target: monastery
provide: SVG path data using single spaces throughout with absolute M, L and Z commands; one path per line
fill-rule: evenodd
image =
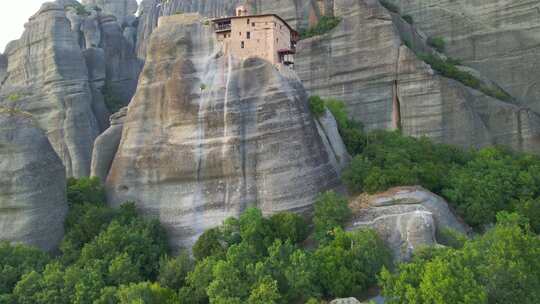
M 284 65 L 294 68 L 294 55 L 296 51 L 296 43 L 299 39 L 299 35 L 289 24 L 276 14 L 272 14 L 250 15 L 246 7 L 242 5 L 236 8 L 236 16 L 213 19 L 212 21 L 217 38 L 223 45 L 224 52 L 233 54 L 236 58 L 245 59 L 251 57 L 258 57 L 266 60 L 275 65 Z

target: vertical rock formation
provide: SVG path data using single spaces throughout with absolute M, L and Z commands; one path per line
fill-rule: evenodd
M 220 224 L 226 217 L 239 215 L 247 206 L 258 206 L 267 214 L 285 210 L 294 211 L 308 210 L 319 192 L 339 185 L 336 172 L 332 166 L 307 105 L 306 95 L 301 84 L 296 80 L 285 77 L 269 64 L 256 58 L 237 63 L 232 56 L 223 56 L 214 43 L 214 33 L 194 13 L 161 18 L 159 27 L 152 35 L 147 60 L 140 79 L 138 88 L 125 118 L 121 142 L 106 181 L 108 200 L 114 205 L 133 200 L 144 214 L 159 218 L 168 230 L 174 248 L 191 245 L 204 230 Z
M 540 117 L 534 112 L 526 108 L 496 100 L 453 80 L 438 75 L 428 65 L 416 58 L 415 54 L 402 43 L 398 27 L 390 14 L 376 1 L 354 0 L 335 0 L 335 13 L 343 19 L 336 29 L 325 35 L 304 40 L 299 43 L 295 67 L 307 90 L 312 94 L 344 100 L 351 115 L 365 124 L 368 129 L 388 129 L 401 128 L 405 134 L 415 136 L 428 136 L 436 141 L 470 147 L 479 147 L 492 144 L 504 144 L 517 149 L 540 152 Z
M 92 106 L 93 100 L 86 65 L 79 46 L 71 29 L 71 25 L 65 14 L 63 6 L 54 3 L 45 3 L 36 15 L 32 17 L 26 25 L 24 33 L 19 40 L 11 43 L 5 50 L 8 58 L 7 77 L 0 86 L 0 102 L 3 106 L 22 110 L 31 113 L 39 126 L 44 129 L 53 147 L 63 161 L 68 176 L 87 176 L 89 173 L 91 154 L 93 142 L 99 132 L 99 126 Z
M 120 143 L 123 127 L 124 120 L 127 112 L 127 107 L 124 107 L 118 112 L 110 116 L 110 127 L 95 140 L 92 156 L 91 171 L 91 177 L 98 177 L 101 181 L 105 181 L 117 150 Z
M 115 16 L 119 23 L 121 25 L 133 15 L 137 12 L 138 8 L 137 0 L 82 0 L 82 4 L 88 7 L 98 7 L 102 9 L 104 14 L 109 15 Z
M 479 1 L 457 0 L 431 0 L 427 6 L 425 1 L 419 0 L 402 1 L 398 0 L 388 0 L 397 5 L 403 15 L 410 15 L 414 20 L 414 24 L 425 32 L 428 36 L 437 37 L 443 37 L 446 41 L 446 53 L 453 57 L 460 59 L 467 65 L 475 68 L 494 80 L 523 104 L 529 106 L 538 113 L 540 109 L 540 17 L 540 0 L 487 0 Z
M 43 131 L 39 129 L 29 113 L 0 108 L 0 241 L 19 242 L 40 247 L 45 250 L 53 250 L 57 247 L 63 235 L 63 229 L 64 219 L 67 211 L 66 192 L 66 181 L 64 169 L 61 161 L 53 149 Z

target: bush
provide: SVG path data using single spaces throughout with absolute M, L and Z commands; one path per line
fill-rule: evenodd
M 14 102 L 19 101 L 22 97 L 21 95 L 17 93 L 12 93 L 14 94 L 10 94 L 7 98 L 9 101 Z
M 322 99 L 318 96 L 313 96 L 309 97 L 309 106 L 311 113 L 317 117 L 321 117 L 325 112 L 326 109 L 325 104 L 323 99 Z
M 333 232 L 334 228 L 343 227 L 344 223 L 350 218 L 351 212 L 346 198 L 331 191 L 327 191 L 326 193 L 320 194 L 315 203 L 314 217 L 313 220 L 315 228 L 315 235 L 318 240 L 322 241 L 330 239 Z
M 337 17 L 326 16 L 322 16 L 316 25 L 305 30 L 300 30 L 300 35 L 301 39 L 304 39 L 320 35 L 327 33 L 336 27 L 341 22 L 341 18 Z
M 436 50 L 441 53 L 444 53 L 446 48 L 446 42 L 444 38 L 442 37 L 429 37 L 427 40 L 427 44 L 432 47 Z
M 226 250 L 223 238 L 221 233 L 218 228 L 213 228 L 205 231 L 198 239 L 194 245 L 192 249 L 193 255 L 197 261 L 202 260 L 208 257 L 214 256 L 223 257 L 225 254 Z

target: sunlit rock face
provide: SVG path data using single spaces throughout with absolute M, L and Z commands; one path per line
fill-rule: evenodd
M 121 141 L 106 182 L 109 202 L 116 206 L 125 201 L 134 201 L 144 214 L 159 218 L 168 230 L 172 245 L 176 248 L 183 246 L 189 247 L 204 230 L 220 224 L 225 218 L 238 215 L 249 206 L 258 206 L 266 214 L 282 211 L 309 211 L 318 192 L 339 186 L 337 174 L 325 149 L 307 105 L 306 95 L 300 83 L 293 76 L 285 77 L 267 62 L 257 59 L 238 62 L 231 56 L 223 56 L 214 41 L 214 35 L 210 28 L 202 23 L 197 15 L 184 14 L 160 19 L 160 27 L 153 34 L 146 63 L 140 79 L 138 88 L 124 121 Z
M 414 20 L 414 24 L 429 36 L 436 37 L 443 37 L 446 41 L 446 53 L 453 57 L 461 59 L 464 64 L 475 68 L 488 76 L 517 98 L 519 102 L 539 112 L 540 108 L 540 18 L 538 18 L 540 10 L 540 0 L 484 0 L 480 1 L 460 0 L 432 0 L 427 2 L 423 0 L 390 0 L 389 2 L 395 3 L 403 15 L 410 15 Z
M 64 168 L 60 159 L 53 149 L 44 133 L 37 125 L 30 114 L 19 111 L 8 110 L 0 107 L 0 241 L 6 241 L 36 246 L 44 250 L 50 251 L 56 249 L 63 236 L 64 219 L 67 211 L 66 192 L 66 181 Z
M 419 34 L 387 11 L 376 1 L 352 0 L 335 0 L 334 13 L 343 20 L 335 29 L 325 35 L 302 40 L 298 46 L 295 69 L 310 94 L 343 100 L 346 104 L 350 115 L 355 119 L 363 122 L 367 129 L 401 129 L 404 134 L 414 136 L 427 136 L 438 142 L 460 145 L 464 147 L 481 147 L 494 144 L 503 144 L 518 150 L 540 152 L 540 117 L 532 109 L 491 98 L 458 82 L 441 76 L 420 60 L 401 40 L 402 31 L 408 31 L 417 40 Z

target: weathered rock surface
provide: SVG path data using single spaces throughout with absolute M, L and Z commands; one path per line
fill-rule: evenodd
M 160 27 L 153 33 L 146 63 L 140 79 L 137 91 L 130 105 L 124 123 L 121 142 L 106 181 L 106 186 L 109 202 L 115 206 L 127 200 L 134 201 L 144 214 L 159 218 L 168 231 L 173 247 L 190 246 L 204 230 L 220 224 L 225 218 L 239 215 L 247 206 L 258 206 L 266 214 L 282 211 L 301 211 L 310 209 L 317 193 L 338 186 L 339 182 L 307 106 L 307 97 L 299 81 L 282 76 L 273 66 L 255 58 L 238 63 L 233 57 L 226 58 L 215 48 L 213 32 L 203 24 L 196 13 L 160 18 Z
M 98 177 L 101 181 L 105 181 L 117 150 L 120 143 L 123 127 L 124 120 L 127 113 L 127 107 L 124 107 L 118 112 L 110 116 L 110 127 L 95 140 L 92 156 L 91 171 L 91 176 Z
M 66 16 L 63 6 L 55 3 L 45 3 L 37 14 L 32 17 L 26 25 L 24 33 L 20 39 L 9 44 L 5 54 L 8 58 L 7 77 L 0 87 L 0 102 L 4 107 L 15 108 L 31 113 L 39 126 L 44 129 L 53 147 L 63 161 L 68 176 L 88 176 L 93 142 L 100 130 L 92 105 L 93 99 L 88 77 L 88 71 L 81 50 L 71 29 L 71 25 Z
M 370 228 L 375 229 L 393 252 L 396 260 L 407 260 L 416 248 L 422 245 L 432 245 L 437 243 L 436 238 L 437 229 L 449 228 L 462 233 L 468 233 L 468 228 L 452 213 L 444 199 L 420 187 L 397 187 L 382 193 L 372 195 L 362 194 L 351 203 L 354 215 L 347 229 Z
M 325 35 L 304 40 L 299 43 L 295 67 L 309 93 L 344 100 L 351 115 L 365 124 L 368 129 L 391 129 L 402 128 L 404 134 L 415 136 L 427 136 L 437 141 L 469 147 L 480 147 L 493 144 L 504 144 L 519 150 L 540 152 L 540 141 L 539 116 L 530 109 L 496 100 L 457 82 L 440 76 L 427 65 L 416 58 L 415 54 L 403 44 L 399 33 L 403 26 L 397 26 L 391 15 L 376 1 L 352 0 L 335 0 L 335 13 L 344 19 L 336 29 Z
M 325 113 L 319 117 L 316 118 L 316 124 L 318 133 L 321 138 L 332 163 L 336 171 L 340 173 L 350 163 L 351 157 L 339 133 L 337 122 L 331 112 L 327 108 Z
M 0 83 L 2 83 L 6 75 L 7 67 L 7 57 L 0 53 Z
M 0 108 L 0 241 L 18 242 L 36 246 L 46 250 L 52 250 L 57 247 L 63 235 L 63 229 L 64 219 L 67 211 L 66 192 L 66 179 L 63 165 L 43 132 L 32 119 L 31 114 Z
M 103 10 L 104 14 L 111 15 L 115 16 L 120 24 L 121 26 L 125 20 L 136 13 L 138 9 L 138 5 L 137 0 L 82 0 L 82 4 L 89 7 L 99 7 Z
M 398 6 L 403 14 L 412 16 L 416 25 L 429 36 L 445 37 L 446 43 L 446 53 L 453 57 L 461 59 L 466 65 L 473 67 L 487 75 L 524 104 L 539 112 L 540 108 L 540 20 L 538 16 L 540 9 L 540 0 L 487 0 L 479 1 L 457 0 L 431 0 L 428 6 L 425 1 L 417 0 L 400 1 L 396 0 L 389 0 Z

